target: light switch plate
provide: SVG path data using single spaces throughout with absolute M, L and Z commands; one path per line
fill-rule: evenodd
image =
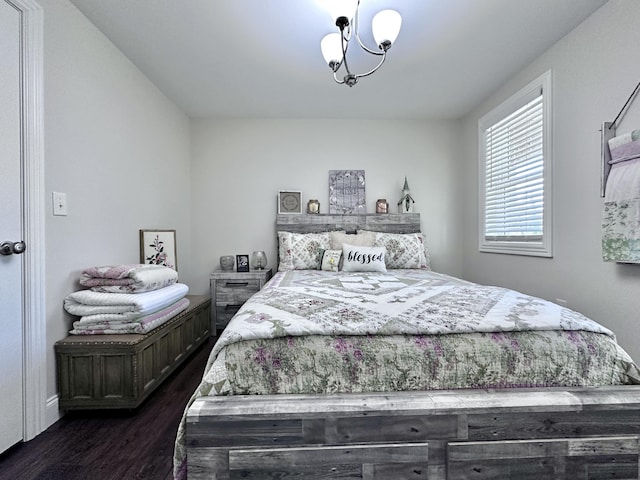
M 67 198 L 66 193 L 53 192 L 52 196 L 53 210 L 53 215 L 58 216 L 68 216 L 67 207 Z

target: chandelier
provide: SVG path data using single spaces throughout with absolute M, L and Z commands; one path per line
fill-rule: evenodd
M 336 25 L 340 31 L 328 34 L 321 40 L 321 50 L 326 62 L 333 72 L 334 81 L 339 84 L 345 84 L 351 87 L 355 85 L 361 77 L 369 76 L 381 67 L 386 58 L 387 52 L 395 41 L 399 33 L 402 21 L 400 14 L 394 10 L 384 10 L 377 13 L 374 17 L 372 23 L 372 31 L 378 50 L 369 48 L 361 41 L 358 29 L 358 23 L 360 0 L 332 0 L 329 8 Z M 354 73 L 350 70 L 347 59 L 347 51 L 350 44 L 355 42 L 367 53 L 380 58 L 377 64 L 370 70 L 363 73 Z M 338 73 L 344 65 L 344 76 L 339 78 Z

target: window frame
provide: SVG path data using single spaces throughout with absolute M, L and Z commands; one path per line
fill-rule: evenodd
M 478 235 L 480 252 L 546 257 L 553 257 L 552 213 L 553 209 L 552 192 L 552 173 L 553 167 L 552 144 L 552 73 L 550 69 L 479 119 L 478 124 L 479 202 L 479 228 Z M 519 241 L 515 239 L 491 240 L 485 238 L 486 218 L 486 131 L 490 128 L 539 96 L 542 91 L 542 121 L 543 185 L 543 219 L 542 224 L 543 232 L 541 240 Z

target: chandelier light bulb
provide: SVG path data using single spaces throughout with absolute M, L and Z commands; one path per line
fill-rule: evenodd
M 372 24 L 372 31 L 376 43 L 381 49 L 386 50 L 395 42 L 399 33 L 402 23 L 402 19 L 399 13 L 394 10 L 384 10 L 377 13 L 373 19 Z
M 343 54 L 341 43 L 341 34 L 336 32 L 326 35 L 321 42 L 321 50 L 326 63 L 333 69 L 332 63 L 337 66 L 342 62 Z

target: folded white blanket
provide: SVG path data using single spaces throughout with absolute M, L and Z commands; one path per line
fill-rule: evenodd
M 119 293 L 104 293 L 87 290 L 78 291 L 68 295 L 64 300 L 64 307 L 70 314 L 85 317 L 94 316 L 89 320 L 129 320 L 154 313 L 174 303 L 185 296 L 189 290 L 188 285 L 177 283 L 166 287 L 148 292 L 131 294 Z
M 74 328 L 68 333 L 76 335 L 117 334 L 144 334 L 164 324 L 183 311 L 187 309 L 190 303 L 189 299 L 184 298 L 167 307 L 149 315 L 137 318 L 135 321 L 123 322 L 117 321 L 111 322 L 95 323 L 91 321 L 86 321 L 84 316 L 80 321 L 74 322 Z
M 177 283 L 178 275 L 175 270 L 161 265 L 128 264 L 92 267 L 82 270 L 80 284 L 90 288 L 94 291 L 108 293 L 138 293 L 150 291 L 165 287 Z

